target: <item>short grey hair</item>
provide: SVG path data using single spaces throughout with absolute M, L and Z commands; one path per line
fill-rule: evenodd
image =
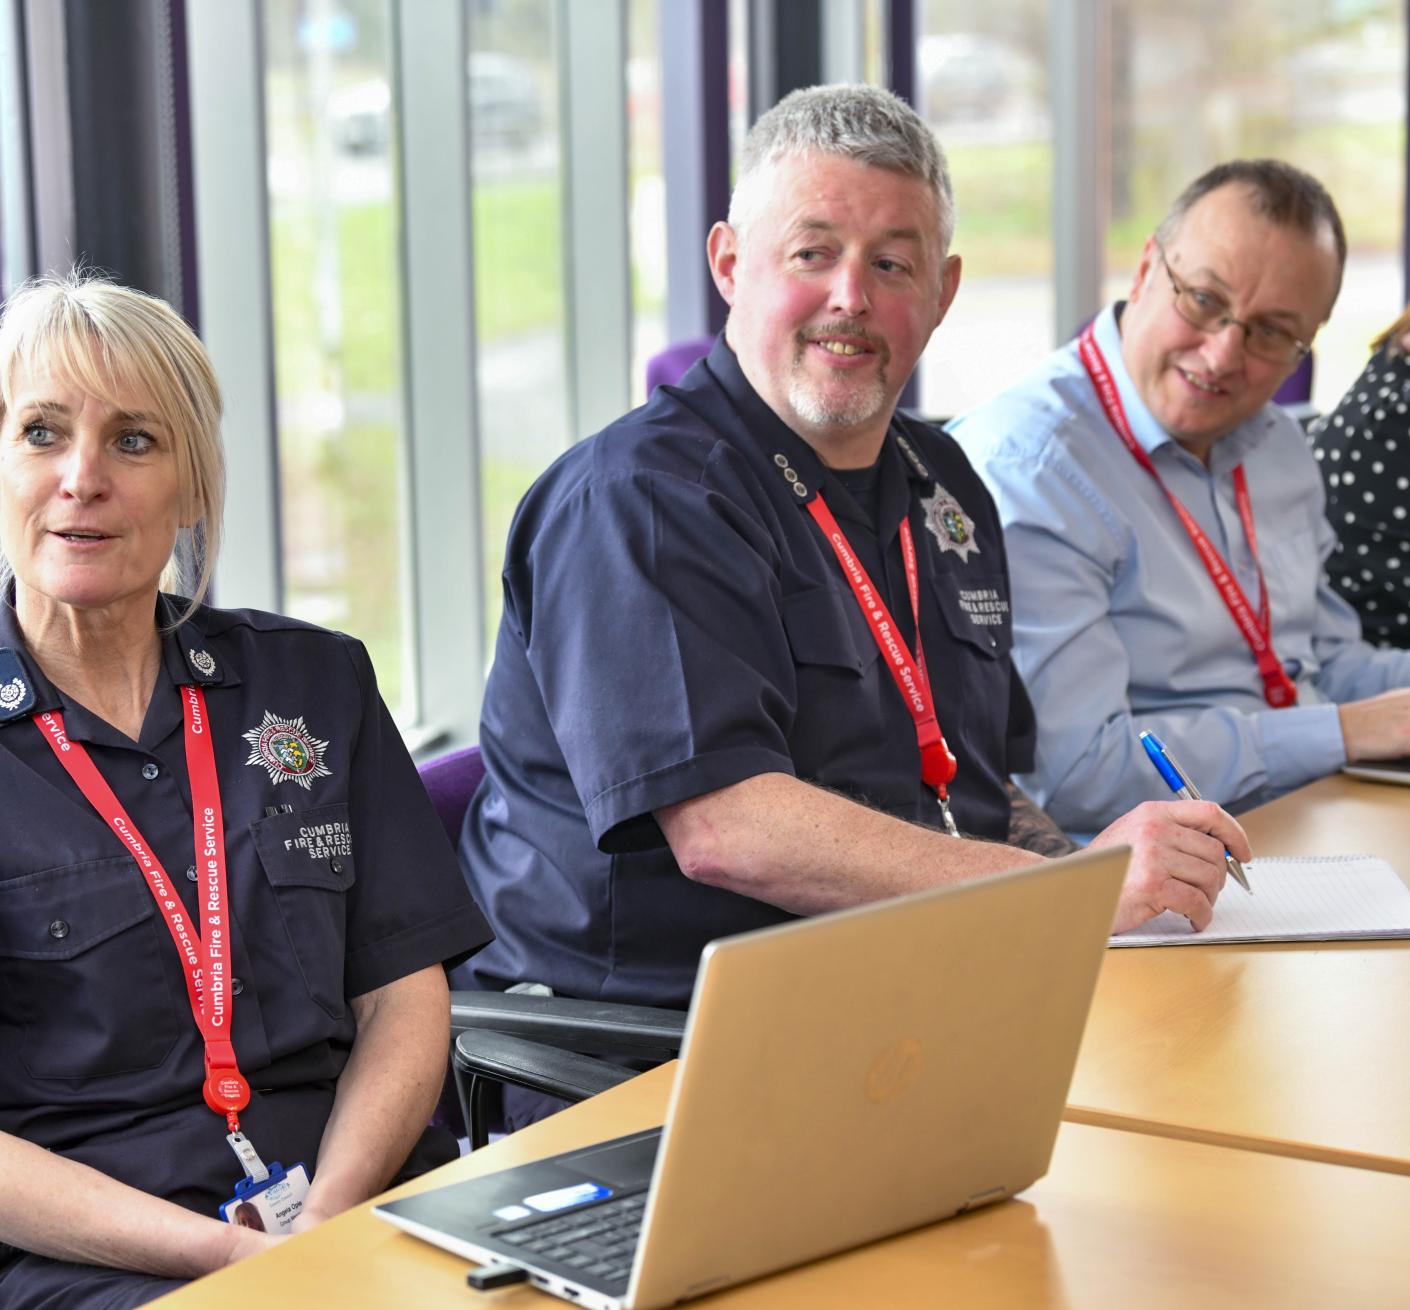
M 741 153 L 727 220 L 742 240 L 763 203 L 759 180 L 772 164 L 785 157 L 810 152 L 834 156 L 912 176 L 928 185 L 936 202 L 942 255 L 948 251 L 956 224 L 956 210 L 946 159 L 931 130 L 910 105 L 891 92 L 867 85 L 828 85 L 795 90 L 762 115 L 747 134 Z

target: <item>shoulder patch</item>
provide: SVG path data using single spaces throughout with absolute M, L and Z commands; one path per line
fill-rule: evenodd
M 27 715 L 32 712 L 36 703 L 36 693 L 22 662 L 16 652 L 9 648 L 0 649 L 0 723 Z

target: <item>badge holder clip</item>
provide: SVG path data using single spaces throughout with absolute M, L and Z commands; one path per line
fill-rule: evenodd
M 278 1162 L 274 1162 L 269 1167 L 262 1179 L 251 1176 L 236 1182 L 234 1189 L 235 1197 L 240 1200 L 244 1200 L 285 1180 L 287 1171 Z
M 309 1188 L 308 1172 L 304 1165 L 298 1164 L 287 1170 L 278 1162 L 264 1163 L 247 1137 L 238 1131 L 227 1134 L 227 1140 L 239 1160 L 246 1176 L 235 1183 L 233 1197 L 219 1208 L 221 1216 L 225 1221 L 274 1233 L 287 1232 L 301 1210 Z
M 952 814 L 947 797 L 938 795 L 937 800 L 941 811 L 944 827 L 948 835 L 958 838 L 960 834 Z
M 240 1194 L 242 1189 L 249 1190 L 252 1186 L 278 1180 L 284 1177 L 284 1170 L 277 1162 L 270 1168 L 265 1166 L 252 1143 L 241 1131 L 235 1131 L 228 1134 L 226 1139 L 239 1160 L 246 1177 L 236 1184 L 236 1194 Z

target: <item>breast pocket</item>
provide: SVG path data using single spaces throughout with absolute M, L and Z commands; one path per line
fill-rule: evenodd
M 297 961 L 311 998 L 335 1019 L 345 1013 L 344 966 L 348 893 L 356 877 L 347 804 L 337 804 L 272 816 L 251 824 L 251 835 L 284 923 L 290 956 Z
M 1001 659 L 1010 653 L 1012 646 L 1012 620 L 1007 579 L 1002 573 L 980 573 L 967 568 L 941 573 L 933 579 L 933 590 L 950 634 L 967 647 L 991 659 Z
M 850 682 L 864 675 L 879 656 L 878 648 L 854 599 L 828 587 L 816 587 L 783 597 L 783 622 L 795 665 L 828 670 Z
M 875 745 L 884 694 L 890 694 L 890 679 L 881 666 L 878 648 L 852 595 L 818 586 L 783 598 L 783 619 L 793 663 L 795 714 L 787 729 L 789 754 L 797 776 L 814 783 L 870 793 L 875 788 Z
M 978 759 L 1004 759 L 1011 690 L 1012 625 L 1007 582 L 1002 573 L 980 573 L 966 567 L 938 575 L 933 582 L 933 592 L 952 645 L 948 656 L 927 650 L 929 670 L 944 730 L 955 737 L 954 747 L 963 739 Z
M 1294 519 L 1286 527 L 1280 524 L 1278 533 L 1259 531 L 1259 556 L 1268 587 L 1275 632 L 1275 645 L 1282 658 L 1296 657 L 1305 660 L 1311 656 L 1311 650 L 1292 651 L 1287 640 L 1278 641 L 1278 631 L 1308 633 L 1316 630 L 1317 610 L 1316 580 L 1320 579 L 1322 566 L 1316 529 L 1310 519 Z M 1247 590 L 1251 602 L 1257 604 L 1257 588 L 1255 583 Z M 1385 609 L 1393 610 L 1394 601 L 1388 598 Z
M 18 1029 L 19 1056 L 32 1077 L 81 1080 L 140 1071 L 160 1065 L 174 1048 L 181 1021 L 193 1022 L 184 994 L 175 995 L 160 952 L 176 950 L 133 859 L 118 857 L 47 870 L 0 882 L 0 1028 Z

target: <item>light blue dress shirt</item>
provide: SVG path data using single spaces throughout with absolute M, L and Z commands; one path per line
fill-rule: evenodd
M 1335 770 L 1346 760 L 1336 705 L 1410 683 L 1410 652 L 1377 651 L 1362 640 L 1356 614 L 1328 587 L 1322 566 L 1333 545 L 1321 479 L 1298 424 L 1272 404 L 1214 444 L 1208 469 L 1167 435 L 1143 404 L 1122 360 L 1115 305 L 1101 312 L 1093 327 L 1134 433 L 1161 475 L 1230 565 L 1251 604 L 1258 606 L 1258 576 L 1234 499 L 1231 470 L 1244 463 L 1271 606 L 1274 648 L 1299 689 L 1296 708 L 1269 709 L 1254 658 L 1162 489 L 1129 453 L 1102 410 L 1073 342 L 999 396 L 958 418 L 949 426 L 995 496 L 1004 526 L 1012 581 L 1015 657 L 1036 706 L 1039 730 L 1035 772 L 1017 780 L 1061 825 L 1080 837 L 1096 832 L 1142 801 L 1170 795 L 1144 755 L 1136 734 L 1148 728 L 1162 739 L 1207 798 L 1240 810 Z

